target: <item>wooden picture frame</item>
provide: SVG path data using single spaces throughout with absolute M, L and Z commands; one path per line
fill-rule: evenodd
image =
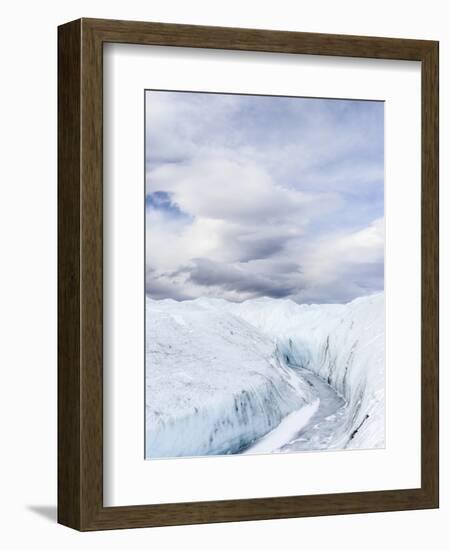
M 58 522 L 81 531 L 312 516 L 434 508 L 438 507 L 438 175 L 438 43 L 434 41 L 334 35 L 89 19 L 81 19 L 59 26 L 58 33 L 58 334 Z M 421 432 L 421 487 L 416 489 L 185 503 L 108 507 L 103 506 L 103 436 L 102 365 L 103 309 L 102 280 L 103 274 L 102 245 L 102 46 L 107 42 L 367 58 L 420 61 L 422 69 L 422 283 Z

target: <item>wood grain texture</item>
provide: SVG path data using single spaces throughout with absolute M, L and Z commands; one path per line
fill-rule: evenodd
M 235 521 L 433 508 L 438 506 L 438 182 L 438 43 L 431 41 L 333 35 L 89 19 L 82 19 L 59 27 L 58 106 L 58 247 L 59 305 L 58 328 L 58 521 L 81 531 L 89 530 Z M 419 489 L 172 504 L 118 507 L 103 507 L 103 367 L 102 358 L 103 298 L 102 131 L 102 49 L 105 42 L 337 56 L 421 61 L 422 68 L 422 483 Z
M 421 427 L 422 450 L 421 454 L 422 486 L 430 500 L 437 505 L 439 500 L 439 184 L 439 52 L 438 43 L 433 43 L 427 51 L 422 63 L 422 194 L 421 198 L 422 260 L 422 317 L 421 338 L 422 342 L 421 375 L 422 388 Z
M 82 505 L 79 480 L 81 449 L 79 438 L 82 411 L 80 399 L 80 251 L 81 246 L 80 229 L 80 206 L 81 158 L 80 139 L 81 125 L 80 121 L 81 105 L 80 89 L 81 81 L 81 21 L 59 28 L 58 37 L 58 522 L 80 529 L 80 512 Z

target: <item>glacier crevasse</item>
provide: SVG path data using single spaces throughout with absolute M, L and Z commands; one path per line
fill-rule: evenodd
M 146 299 L 146 458 L 153 458 L 236 453 L 278 426 L 287 415 L 313 402 L 315 397 L 300 373 L 302 368 L 307 368 L 325 380 L 349 402 L 346 423 L 330 444 L 330 448 L 371 448 L 384 446 L 384 295 L 378 294 L 341 305 L 299 305 L 290 300 L 258 299 L 235 303 L 214 299 L 200 299 L 182 302 Z

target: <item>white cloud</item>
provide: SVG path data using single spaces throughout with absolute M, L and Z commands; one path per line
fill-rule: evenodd
M 304 262 L 309 266 L 305 276 L 312 285 L 315 281 L 330 282 L 336 279 L 344 269 L 355 268 L 359 265 L 375 264 L 384 263 L 384 219 L 377 219 L 368 226 L 358 231 L 352 233 L 328 236 L 312 241 L 305 252 Z
M 156 93 L 147 94 L 147 193 L 150 198 L 154 192 L 161 193 L 170 207 L 146 208 L 146 245 L 147 289 L 156 297 L 193 298 L 204 295 L 240 300 L 261 295 L 290 296 L 299 301 L 345 301 L 380 289 L 383 285 L 384 224 L 382 199 L 383 163 L 379 132 L 372 129 L 375 120 L 378 125 L 380 116 L 362 110 L 362 115 L 347 116 L 345 102 L 335 102 L 335 109 L 323 102 L 310 102 L 301 109 L 295 107 L 295 100 L 284 102 L 281 109 L 275 100 L 266 103 L 267 109 L 255 109 L 258 98 L 203 94 Z
M 249 162 L 244 162 L 222 157 L 218 158 L 195 159 L 188 163 L 166 164 L 148 172 L 147 179 L 147 189 L 165 191 L 173 194 L 173 200 L 181 209 L 195 216 L 226 220 L 243 221 L 266 219 L 270 221 L 288 216 L 306 206 L 314 200 L 312 196 L 297 190 L 292 190 L 277 186 L 270 176 L 263 168 Z

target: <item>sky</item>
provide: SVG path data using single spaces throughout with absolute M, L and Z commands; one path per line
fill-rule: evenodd
M 382 291 L 384 287 L 384 102 L 180 92 L 147 91 L 145 96 L 146 166 L 146 292 L 151 298 L 181 300 L 209 297 L 238 301 L 259 297 L 290 298 L 299 303 L 345 303 L 357 297 Z

